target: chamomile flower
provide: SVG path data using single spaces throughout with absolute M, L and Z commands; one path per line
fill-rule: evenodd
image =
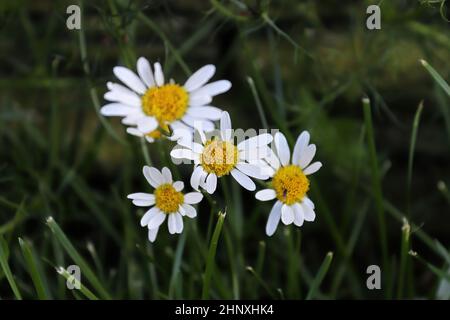
M 103 97 L 110 102 L 101 108 L 101 114 L 105 116 L 123 116 L 122 123 L 130 127 L 127 132 L 134 135 L 145 136 L 150 143 L 161 136 L 160 128 L 167 132 L 171 129 L 188 129 L 192 130 L 194 123 L 200 123 L 207 132 L 214 129 L 214 121 L 220 118 L 221 112 L 219 108 L 209 105 L 213 97 L 229 90 L 232 84 L 228 81 L 223 80 L 207 83 L 213 76 L 216 69 L 214 65 L 207 65 L 201 68 L 189 77 L 187 81 L 182 85 L 176 83 L 172 80 L 166 83 L 161 64 L 157 62 L 153 66 L 153 70 L 147 59 L 140 57 L 137 62 L 137 74 L 128 68 L 117 66 L 113 69 L 114 74 L 124 85 L 118 83 L 108 82 L 107 86 L 109 90 Z
M 174 148 L 171 152 L 171 156 L 176 159 L 186 159 L 194 161 L 194 169 L 190 180 L 192 188 L 199 191 L 199 186 L 211 194 L 216 190 L 218 178 L 231 174 L 238 183 L 247 190 L 252 191 L 256 189 L 255 183 L 248 177 L 264 180 L 270 178 L 258 164 L 258 160 L 260 160 L 267 155 L 266 150 L 270 150 L 267 145 L 272 142 L 273 138 L 270 134 L 266 133 L 255 136 L 245 140 L 236 145 L 233 138 L 232 133 L 231 119 L 228 112 L 223 112 L 220 121 L 220 136 L 207 139 L 202 129 L 196 128 L 201 138 L 201 144 L 194 141 L 194 135 L 189 143 L 185 141 L 179 140 L 178 145 L 182 148 Z
M 193 219 L 197 214 L 196 209 L 191 205 L 199 203 L 204 196 L 199 192 L 182 193 L 184 186 L 183 181 L 177 181 L 173 182 L 171 171 L 166 167 L 162 168 L 161 172 L 154 167 L 144 166 L 143 173 L 149 184 L 155 189 L 153 194 L 147 193 L 135 193 L 128 195 L 134 205 L 141 207 L 151 207 L 143 216 L 140 221 L 141 226 L 148 228 L 148 237 L 151 242 L 155 241 L 159 229 L 162 223 L 168 218 L 168 230 L 170 234 L 181 233 L 183 230 L 183 215 Z
M 274 137 L 274 142 L 277 155 L 272 151 L 270 155 L 265 159 L 273 170 L 270 176 L 272 178 L 269 184 L 270 188 L 264 189 L 257 192 L 255 196 L 258 200 L 267 201 L 277 199 L 271 210 L 266 226 L 266 235 L 271 236 L 275 232 L 280 220 L 286 225 L 294 223 L 297 226 L 302 226 L 304 221 L 315 221 L 315 207 L 313 202 L 308 198 L 307 193 L 310 187 L 310 183 L 308 176 L 319 170 L 322 166 L 321 162 L 311 162 L 316 152 L 316 146 L 313 144 L 309 144 L 310 136 L 308 132 L 304 130 L 297 139 L 294 149 L 291 161 L 290 150 L 285 136 L 281 133 L 277 132 Z

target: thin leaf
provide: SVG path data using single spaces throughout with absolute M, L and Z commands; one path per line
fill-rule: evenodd
M 314 298 L 317 291 L 325 276 L 328 271 L 328 270 L 333 258 L 333 252 L 328 252 L 325 257 L 324 260 L 321 265 L 317 274 L 312 283 L 308 293 L 306 297 L 306 300 L 310 300 Z
M 203 283 L 202 295 L 202 299 L 209 299 L 210 284 L 213 272 L 215 265 L 215 259 L 216 251 L 224 220 L 226 216 L 226 211 L 225 213 L 219 212 L 218 215 L 218 220 L 211 240 L 207 258 L 204 276 Z

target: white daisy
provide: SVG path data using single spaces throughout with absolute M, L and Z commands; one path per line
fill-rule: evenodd
M 155 63 L 152 70 L 151 66 L 147 59 L 140 57 L 137 62 L 137 74 L 127 68 L 118 65 L 112 70 L 116 76 L 124 85 L 111 82 L 106 83 L 109 90 L 103 97 L 110 102 L 101 108 L 101 114 L 105 116 L 123 116 L 122 123 L 128 126 L 134 126 L 126 131 L 131 134 L 149 137 L 148 141 L 152 142 L 161 135 L 158 126 L 165 131 L 179 129 L 188 129 L 192 130 L 194 123 L 201 124 L 206 131 L 214 130 L 214 121 L 220 118 L 221 112 L 219 108 L 209 105 L 213 97 L 227 91 L 231 88 L 231 82 L 224 80 L 207 83 L 213 76 L 216 69 L 214 65 L 206 65 L 191 75 L 184 85 L 180 85 L 173 82 L 165 83 L 163 71 L 160 63 Z
M 155 241 L 160 226 L 168 216 L 168 229 L 170 234 L 181 233 L 183 230 L 183 215 L 193 219 L 197 214 L 196 209 L 191 205 L 199 203 L 204 196 L 199 192 L 192 192 L 185 194 L 181 192 L 184 188 L 184 184 L 181 180 L 173 182 L 171 171 L 166 167 L 162 168 L 161 172 L 154 167 L 144 166 L 143 173 L 149 184 L 155 189 L 153 194 L 145 193 L 135 193 L 128 195 L 134 205 L 141 207 L 151 207 L 143 216 L 140 221 L 141 226 L 148 226 L 148 237 L 151 242 Z
M 269 178 L 269 175 L 264 172 L 264 168 L 260 163 L 262 158 L 267 155 L 269 148 L 267 145 L 274 139 L 271 135 L 266 133 L 255 136 L 243 141 L 236 145 L 233 138 L 232 133 L 231 120 L 228 112 L 223 112 L 220 121 L 220 137 L 214 137 L 208 140 L 204 133 L 200 128 L 196 128 L 201 138 L 201 144 L 194 141 L 193 136 L 191 141 L 187 142 L 182 140 L 177 141 L 180 148 L 175 147 L 171 152 L 171 156 L 176 159 L 185 159 L 194 161 L 194 169 L 190 180 L 192 188 L 199 191 L 199 186 L 211 194 L 216 190 L 218 178 L 226 175 L 231 174 L 238 183 L 247 190 L 254 191 L 256 187 L 255 184 L 249 177 L 264 180 Z
M 315 218 L 314 203 L 306 196 L 310 186 L 310 182 L 307 176 L 314 173 L 320 169 L 322 165 L 320 161 L 310 164 L 316 152 L 316 146 L 313 144 L 309 144 L 310 136 L 308 132 L 304 130 L 297 139 L 294 149 L 291 162 L 290 161 L 290 150 L 285 136 L 281 133 L 277 132 L 274 137 L 274 142 L 277 153 L 277 156 L 271 149 L 271 154 L 265 159 L 273 169 L 270 175 L 272 179 L 269 183 L 270 188 L 264 189 L 257 192 L 255 196 L 258 200 L 265 201 L 277 199 L 271 210 L 266 226 L 266 235 L 271 236 L 275 232 L 280 220 L 286 225 L 293 223 L 298 226 L 302 226 L 304 221 L 314 221 Z

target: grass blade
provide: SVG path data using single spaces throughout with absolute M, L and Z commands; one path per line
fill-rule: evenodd
M 77 251 L 70 241 L 53 218 L 54 217 L 47 217 L 47 224 L 55 235 L 57 239 L 75 263 L 79 266 L 83 273 L 97 291 L 102 298 L 109 299 L 111 298 L 97 277 L 87 263 Z
M 93 300 L 98 300 L 100 299 L 87 288 L 77 279 L 72 275 L 65 269 L 62 267 L 60 267 L 55 270 L 59 273 L 58 274 L 62 275 L 65 279 L 73 283 L 75 287 L 79 287 L 81 289 L 79 289 L 88 299 Z
M 424 67 L 430 74 L 433 78 L 446 93 L 450 98 L 450 87 L 447 83 L 440 75 L 432 66 L 428 64 L 428 62 L 422 59 L 421 58 L 420 62 Z
M 385 214 L 383 203 L 383 197 L 381 183 L 381 177 L 379 173 L 374 133 L 372 121 L 370 101 L 367 97 L 362 99 L 363 105 L 364 116 L 367 133 L 369 151 L 371 168 L 373 193 L 375 200 L 377 214 L 379 227 L 379 233 L 381 244 L 381 248 L 383 263 L 383 269 L 386 270 L 386 274 L 387 284 L 391 284 L 390 279 L 388 251 L 388 245 Z
M 264 111 L 263 107 L 254 82 L 252 78 L 251 77 L 247 77 L 247 81 L 251 89 L 258 111 L 263 127 L 264 128 L 268 129 L 269 128 L 268 124 Z
M 7 279 L 15 296 L 17 300 L 22 300 L 22 297 L 20 292 L 15 281 L 10 268 L 8 264 L 7 258 L 8 254 L 7 255 L 8 248 L 7 244 L 3 237 L 3 236 L 0 235 L 0 264 Z
M 401 299 L 403 295 L 403 289 L 406 275 L 408 260 L 408 253 L 410 249 L 410 243 L 411 227 L 408 221 L 404 219 L 402 230 L 401 246 L 399 274 L 398 275 L 397 299 Z
M 322 263 L 316 276 L 313 281 L 306 297 L 306 300 L 310 300 L 314 298 L 317 290 L 322 282 L 328 270 L 333 258 L 333 252 L 328 252 L 325 257 L 323 262 Z
M 218 241 L 220 236 L 226 213 L 218 212 L 218 220 L 211 240 L 207 258 L 204 276 L 204 279 L 202 293 L 202 299 L 209 299 L 210 284 L 215 264 L 215 258 Z
M 408 161 L 407 186 L 407 214 L 409 218 L 411 214 L 410 210 L 411 202 L 410 204 L 411 190 L 412 177 L 413 163 L 414 153 L 416 142 L 419 124 L 421 115 L 423 108 L 423 103 L 422 101 L 419 105 L 415 115 L 413 125 L 411 138 L 410 145 Z
M 38 298 L 42 300 L 46 300 L 50 298 L 50 294 L 46 283 L 48 282 L 44 280 L 44 275 L 41 268 L 39 260 L 36 258 L 37 256 L 31 244 L 19 237 L 18 239 L 22 252 L 24 258 L 31 278 L 36 290 Z

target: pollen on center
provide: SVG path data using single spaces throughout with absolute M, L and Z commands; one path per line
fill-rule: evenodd
M 141 97 L 142 104 L 142 108 L 145 114 L 155 117 L 163 128 L 166 124 L 182 118 L 186 111 L 188 106 L 189 96 L 186 90 L 177 84 L 167 84 L 160 87 L 153 87 L 147 90 L 147 92 Z
M 285 167 L 281 167 L 275 174 L 272 180 L 272 185 L 276 193 L 278 200 L 288 205 L 291 205 L 302 200 L 308 191 L 310 183 L 309 180 L 303 172 L 301 168 L 295 165 L 290 165 Z
M 210 140 L 206 142 L 205 147 L 201 156 L 201 163 L 204 170 L 209 173 L 213 173 L 220 177 L 229 174 L 236 165 L 238 161 L 238 150 L 236 146 L 230 142 L 217 140 Z
M 176 191 L 172 184 L 162 184 L 154 191 L 155 197 L 155 203 L 158 208 L 165 213 L 168 214 L 176 212 L 181 204 L 183 204 L 184 200 L 184 195 L 180 192 Z

